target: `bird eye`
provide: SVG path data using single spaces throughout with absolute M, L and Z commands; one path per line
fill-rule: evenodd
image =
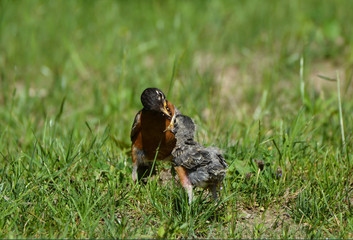
M 157 90 L 156 89 L 156 93 L 158 97 L 159 102 L 161 99 L 161 95 L 159 91 Z
M 161 101 L 163 98 L 164 100 L 164 97 L 162 93 L 158 91 L 157 92 L 158 96 L 158 100 Z

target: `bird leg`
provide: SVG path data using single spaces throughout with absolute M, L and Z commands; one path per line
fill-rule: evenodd
M 150 175 L 151 171 L 153 176 L 155 173 L 155 168 L 152 169 L 152 164 L 148 162 L 145 161 L 145 158 L 142 150 L 137 149 L 136 147 L 132 147 L 132 159 L 133 163 L 132 178 L 134 183 L 136 183 L 136 182 L 146 178 Z
M 190 205 L 193 200 L 193 188 L 191 183 L 189 179 L 186 171 L 184 167 L 180 166 L 176 167 L 175 168 L 175 169 L 179 177 L 181 184 L 185 189 L 187 193 L 188 197 L 188 202 Z
M 212 192 L 212 197 L 213 195 L 214 200 L 217 200 L 217 184 L 214 184 L 209 187 L 209 188 Z
M 141 154 L 139 154 L 140 150 L 132 145 L 131 149 L 132 155 L 133 168 L 132 173 L 132 179 L 134 183 L 136 183 L 138 179 L 138 175 L 137 170 L 138 170 L 139 162 L 141 162 Z
M 137 162 L 133 162 L 132 178 L 132 179 L 135 184 L 138 178 L 137 169 L 138 169 Z
M 149 176 L 151 171 L 153 176 L 155 172 L 155 169 L 152 169 L 152 166 L 143 164 L 138 164 L 137 162 L 133 162 L 132 178 L 135 184 L 138 181 L 146 179 Z

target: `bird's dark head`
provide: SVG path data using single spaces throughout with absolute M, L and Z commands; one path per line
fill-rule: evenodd
M 169 109 L 167 105 L 167 101 L 165 95 L 160 89 L 156 88 L 148 88 L 143 91 L 143 92 L 141 96 L 141 101 L 145 109 L 148 110 L 160 112 L 167 116 L 168 120 L 169 119 L 171 118 L 171 114 Z
M 190 117 L 183 115 L 176 115 L 175 117 L 174 115 L 170 126 L 166 129 L 172 132 L 175 136 L 177 140 L 181 139 L 185 140 L 188 139 L 192 139 L 194 138 L 195 130 L 195 125 L 193 121 Z

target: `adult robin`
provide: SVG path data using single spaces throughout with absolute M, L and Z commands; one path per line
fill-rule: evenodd
M 143 107 L 136 115 L 133 124 L 131 131 L 131 138 L 132 144 L 131 148 L 133 165 L 132 178 L 134 182 L 148 176 L 150 171 L 154 172 L 152 168 L 154 160 L 159 160 L 170 161 L 172 157 L 171 153 L 175 146 L 176 140 L 173 133 L 164 130 L 171 124 L 171 118 L 174 116 L 175 112 L 179 112 L 173 104 L 167 100 L 164 93 L 159 88 L 146 88 L 141 95 L 141 100 Z
M 172 124 L 166 129 L 175 134 L 176 141 L 176 145 L 172 153 L 173 158 L 172 162 L 179 177 L 182 185 L 186 190 L 188 195 L 189 203 L 191 203 L 193 199 L 193 187 L 209 188 L 212 192 L 214 199 L 217 199 L 217 189 L 219 185 L 225 177 L 228 165 L 227 164 L 219 149 L 214 147 L 205 147 L 195 141 L 194 142 L 195 125 L 193 121 L 190 117 L 183 115 L 174 115 Z

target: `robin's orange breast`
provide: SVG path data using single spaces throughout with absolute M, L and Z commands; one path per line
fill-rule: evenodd
M 176 138 L 175 140 L 174 134 L 169 131 L 164 130 L 170 125 L 170 120 L 161 114 L 151 111 L 142 111 L 141 116 L 141 131 L 142 145 L 145 155 L 148 160 L 153 160 L 155 159 L 162 160 L 168 157 L 171 153 L 174 148 L 176 143 Z M 159 154 L 156 156 L 157 152 Z

